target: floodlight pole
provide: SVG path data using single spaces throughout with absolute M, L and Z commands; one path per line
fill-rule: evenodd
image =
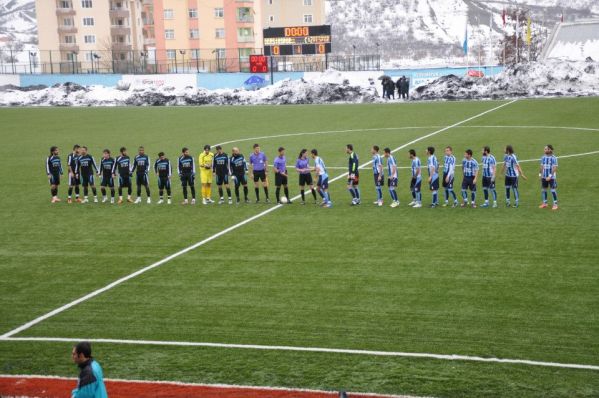
M 274 72 L 273 68 L 274 62 L 273 63 L 273 58 L 272 54 L 269 58 L 270 62 L 270 75 L 271 85 L 275 84 L 274 83 Z

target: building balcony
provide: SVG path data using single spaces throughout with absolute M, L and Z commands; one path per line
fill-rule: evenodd
M 251 43 L 255 42 L 255 38 L 252 36 L 245 36 L 239 37 L 238 35 L 238 40 L 237 38 L 238 43 Z
M 69 16 L 77 14 L 73 8 L 57 8 L 56 11 L 56 15 L 60 17 L 65 16 Z
M 144 38 L 144 44 L 147 45 L 152 46 L 156 44 L 156 39 L 153 37 L 147 37 L 149 38 Z
M 153 5 L 154 1 L 153 3 L 153 0 L 143 0 L 142 3 L 144 5 L 150 6 Z
M 237 22 L 240 23 L 253 23 L 254 21 L 254 17 L 252 16 L 244 16 L 242 17 L 238 16 L 237 18 Z
M 130 27 L 122 25 L 112 25 L 111 28 L 111 34 L 116 35 L 126 35 L 131 33 Z
M 129 10 L 128 9 L 120 8 L 111 8 L 109 12 L 109 16 L 112 18 L 129 18 L 130 14 Z
M 74 26 L 58 26 L 58 29 L 57 29 L 59 33 L 67 33 L 71 34 L 79 32 L 78 31 L 78 29 Z
M 132 49 L 132 45 L 127 43 L 122 43 L 114 42 L 116 43 L 112 43 L 112 49 L 116 51 L 131 51 Z
M 59 45 L 59 49 L 60 51 L 71 52 L 79 52 L 79 46 L 75 43 L 60 43 Z

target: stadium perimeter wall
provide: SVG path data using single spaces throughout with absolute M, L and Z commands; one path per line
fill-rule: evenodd
M 109 87 L 115 87 L 121 81 L 131 82 L 139 86 L 155 87 L 164 85 L 182 88 L 186 86 L 199 87 L 212 90 L 219 89 L 231 89 L 244 87 L 244 83 L 253 73 L 201 73 L 199 74 L 131 75 L 111 74 L 36 74 L 0 75 L 0 86 L 9 85 L 24 87 L 38 85 L 50 86 L 70 82 L 85 86 L 97 85 Z M 363 80 L 374 79 L 384 74 L 396 79 L 404 75 L 410 79 L 410 86 L 415 87 L 427 83 L 439 77 L 452 74 L 457 75 L 465 75 L 469 69 L 482 71 L 486 76 L 492 76 L 503 71 L 503 66 L 474 66 L 470 68 L 464 67 L 455 67 L 416 69 L 397 69 L 378 71 L 350 72 L 341 72 L 353 82 L 354 78 Z M 275 72 L 274 77 L 275 82 L 287 79 L 298 80 L 303 78 L 312 79 L 318 76 L 320 72 Z M 270 80 L 270 75 L 263 75 L 266 80 Z

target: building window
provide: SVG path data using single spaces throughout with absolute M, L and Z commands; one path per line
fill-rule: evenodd
M 216 56 L 218 59 L 222 59 L 226 57 L 226 50 L 223 48 L 218 48 L 215 50 Z
M 85 35 L 84 38 L 84 42 L 88 44 L 92 44 L 96 42 L 96 38 L 95 35 Z
M 215 31 L 215 36 L 217 39 L 221 39 L 225 38 L 225 29 L 223 28 L 217 28 Z
M 67 44 L 74 44 L 76 43 L 75 36 L 70 35 L 66 35 L 65 37 L 64 35 L 64 43 Z
M 82 8 L 92 8 L 92 0 L 82 0 L 81 2 Z
M 239 50 L 239 57 L 241 61 L 248 61 L 250 56 L 251 55 L 253 50 L 249 48 L 242 48 L 240 49 Z
M 170 60 L 174 60 L 176 57 L 176 50 L 166 50 L 167 59 Z
M 199 30 L 197 29 L 190 29 L 190 39 L 198 39 L 199 37 Z
M 74 20 L 71 18 L 64 18 L 63 21 L 63 26 L 65 26 L 70 27 L 74 25 Z
M 62 0 L 60 3 L 60 8 L 67 9 L 73 8 L 72 7 L 71 2 L 66 0 Z
M 313 23 L 313 15 L 311 14 L 304 14 L 303 19 L 305 24 L 306 23 Z
M 197 19 L 198 17 L 198 12 L 196 8 L 190 8 L 189 11 L 189 18 L 193 19 Z
M 275 20 L 275 19 L 274 15 L 270 15 L 269 18 L 269 22 L 274 22 Z
M 215 8 L 214 11 L 214 16 L 217 18 L 224 18 L 224 8 Z
M 200 50 L 198 49 L 192 49 L 190 53 L 191 60 L 192 59 L 199 59 L 200 57 Z
M 175 38 L 175 36 L 174 29 L 165 29 L 165 39 L 170 40 L 176 39 Z
M 269 5 L 272 5 L 273 4 L 273 0 L 269 0 Z
M 92 17 L 86 17 L 84 18 L 83 19 L 83 25 L 86 26 L 94 26 L 94 18 Z
M 163 12 L 164 18 L 165 20 L 169 20 L 174 18 L 174 13 L 173 9 L 164 9 L 164 14 Z
M 312 0 L 303 0 L 304 7 L 305 6 L 312 6 Z
M 76 55 L 78 54 L 70 52 L 66 54 L 66 59 L 69 61 L 76 61 Z
M 253 22 L 253 12 L 252 8 L 248 7 L 238 7 L 237 10 L 237 20 L 238 22 L 251 23 Z
M 238 42 L 250 42 L 254 41 L 253 32 L 252 28 L 239 28 L 238 31 Z

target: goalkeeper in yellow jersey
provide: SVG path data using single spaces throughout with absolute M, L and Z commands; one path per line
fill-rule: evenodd
M 204 150 L 199 156 L 199 160 L 200 178 L 202 190 L 201 192 L 202 196 L 202 202 L 204 205 L 215 202 L 211 198 L 211 187 L 213 176 L 213 164 L 214 154 L 209 150 L 211 149 L 210 145 L 205 145 Z

